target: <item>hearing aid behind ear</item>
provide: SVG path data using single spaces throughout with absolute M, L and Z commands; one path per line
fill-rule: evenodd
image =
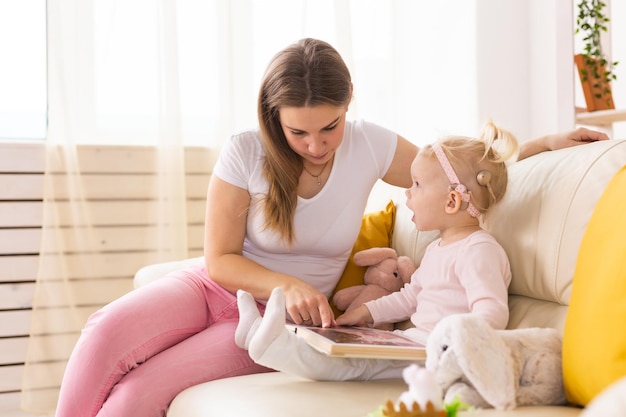
M 491 186 L 492 174 L 490 171 L 486 170 L 482 170 L 477 173 L 476 178 L 477 181 L 479 185 L 486 187 L 490 194 L 494 202 L 496 199 L 495 195 Z
M 492 176 L 491 172 L 487 170 L 482 170 L 477 173 L 477 174 L 476 178 L 479 185 L 483 186 L 487 186 L 491 183 Z

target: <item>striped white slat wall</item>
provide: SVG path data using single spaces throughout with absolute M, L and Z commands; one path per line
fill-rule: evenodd
M 34 290 L 34 281 L 37 273 L 38 245 L 40 234 L 43 187 L 44 151 L 42 143 L 0 143 L 0 409 L 3 415 L 18 415 L 20 385 L 24 360 L 30 327 L 32 298 Z
M 45 257 L 39 258 L 42 216 L 43 176 L 45 160 L 43 143 L 0 143 L 0 414 L 8 416 L 27 416 L 18 410 L 22 375 L 31 324 L 31 309 L 37 271 L 39 262 L 47 263 Z M 82 312 L 85 318 L 107 298 L 131 290 L 133 274 L 145 264 L 137 261 L 136 251 L 148 253 L 153 249 L 144 243 L 150 240 L 145 238 L 154 233 L 154 218 L 147 215 L 155 205 L 152 184 L 155 177 L 156 153 L 152 147 L 84 146 L 78 150 L 80 164 L 89 168 L 85 189 L 100 242 L 107 242 L 97 248 L 76 247 L 76 262 L 70 262 L 69 268 L 71 277 L 96 279 L 98 281 L 85 281 L 85 285 L 98 287 L 90 304 Z M 188 148 L 185 152 L 189 257 L 200 256 L 202 252 L 205 195 L 209 177 L 217 152 L 204 148 Z M 82 267 L 85 255 L 96 272 L 87 274 Z M 68 334 L 67 349 L 71 349 L 76 335 Z M 52 308 L 48 312 L 52 320 L 61 310 Z M 64 183 L 60 175 L 55 178 L 59 186 Z M 86 250 L 96 250 L 86 255 L 79 253 Z M 63 332 L 63 323 L 59 320 L 59 332 Z M 70 218 L 60 219 L 67 224 Z M 62 194 L 60 204 L 65 205 Z

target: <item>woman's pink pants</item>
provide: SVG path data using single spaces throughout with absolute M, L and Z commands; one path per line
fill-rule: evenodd
M 205 267 L 200 265 L 177 272 L 131 292 L 101 309 L 90 317 L 68 362 L 61 388 L 55 417 L 164 417 L 169 404 L 178 393 L 191 386 L 216 379 L 271 371 L 251 361 L 246 350 L 239 349 L 234 342 L 234 334 L 238 321 L 237 297 L 208 279 Z

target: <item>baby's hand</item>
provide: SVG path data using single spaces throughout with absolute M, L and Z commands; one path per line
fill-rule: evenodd
M 373 318 L 369 310 L 365 305 L 361 305 L 355 309 L 349 311 L 343 314 L 336 319 L 336 324 L 342 326 L 340 325 L 349 326 L 365 326 L 373 323 Z

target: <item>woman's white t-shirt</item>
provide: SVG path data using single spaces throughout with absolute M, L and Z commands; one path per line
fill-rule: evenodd
M 314 286 L 329 297 L 344 269 L 360 229 L 361 221 L 370 191 L 377 180 L 383 177 L 391 164 L 397 144 L 397 134 L 374 124 L 362 121 L 347 121 L 342 142 L 336 151 L 333 165 L 328 179 L 319 193 L 310 199 L 298 198 L 294 219 L 295 241 L 290 245 L 281 240 L 275 232 L 264 228 L 264 215 L 261 204 L 256 203 L 267 193 L 268 185 L 262 171 L 264 152 L 258 130 L 245 131 L 232 137 L 225 145 L 213 171 L 214 175 L 227 182 L 248 191 L 251 197 L 251 203 L 247 218 L 247 226 L 243 249 L 244 256 L 272 270 L 294 276 Z

